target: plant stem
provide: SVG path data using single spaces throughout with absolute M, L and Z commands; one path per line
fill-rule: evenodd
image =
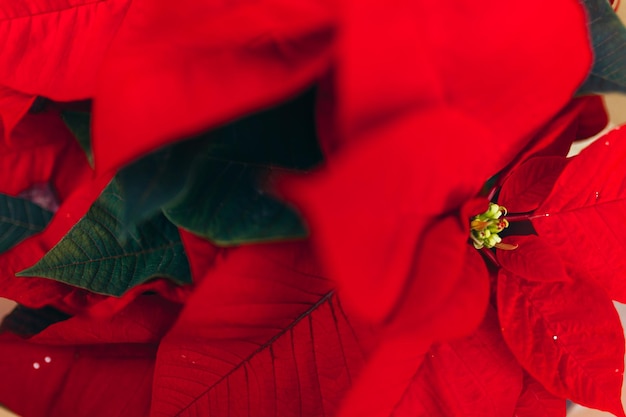
M 529 221 L 533 216 L 532 217 L 533 212 L 528 212 L 526 213 L 521 213 L 507 214 L 505 217 L 506 220 L 511 223 L 514 222 Z

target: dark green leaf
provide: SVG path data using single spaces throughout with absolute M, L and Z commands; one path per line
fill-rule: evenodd
M 271 169 L 252 166 L 246 163 L 217 160 L 205 155 L 183 197 L 164 210 L 165 215 L 174 223 L 181 227 L 206 238 L 219 245 L 229 245 L 305 237 L 307 231 L 296 212 L 264 190 L 263 176 L 271 174 Z
M 6 195 L 0 193 L 0 253 L 9 249 L 26 238 L 43 230 L 51 219 L 53 215 L 50 211 L 46 210 L 35 204 L 27 200 Z
M 159 150 L 120 170 L 116 177 L 120 187 L 120 191 L 125 199 L 130 203 L 124 207 L 121 220 L 124 231 L 131 231 L 138 224 L 160 212 L 162 206 L 172 201 L 183 191 L 192 171 L 193 160 L 206 149 L 206 140 L 190 140 Z
M 73 134 L 84 151 L 91 166 L 93 166 L 93 155 L 91 145 L 91 114 L 87 112 L 67 111 L 63 111 L 62 116 L 65 123 Z
M 0 332 L 7 331 L 26 338 L 36 335 L 51 325 L 72 317 L 52 307 L 46 307 L 38 309 L 32 309 L 18 304 L 2 321 L 0 325 Z
M 162 208 L 169 219 L 179 226 L 223 245 L 302 237 L 306 235 L 306 230 L 295 211 L 268 193 L 274 171 L 309 170 L 323 159 L 317 143 L 314 116 L 314 92 L 311 91 L 284 105 L 255 114 L 208 133 L 197 139 L 180 143 L 152 154 L 122 170 L 118 176 L 122 191 L 129 202 L 124 218 L 124 226 L 132 230 L 132 226 Z
M 50 278 L 99 293 L 120 296 L 130 289 L 155 277 L 165 277 L 182 284 L 191 282 L 189 266 L 177 228 L 161 215 L 155 217 L 145 222 L 124 240 L 119 239 L 116 231 L 120 229 L 120 215 L 127 203 L 121 197 L 115 179 L 103 192 L 84 217 L 67 233 L 65 237 L 42 258 L 37 264 L 17 274 L 19 276 L 30 276 Z
M 607 0 L 583 0 L 588 13 L 588 20 L 591 33 L 594 56 L 594 62 L 591 72 L 583 85 L 579 90 L 577 94 L 583 94 L 613 92 L 626 92 L 626 29 Z

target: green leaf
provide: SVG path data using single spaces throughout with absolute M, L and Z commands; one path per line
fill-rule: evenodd
M 87 112 L 68 111 L 64 111 L 61 115 L 65 123 L 77 140 L 83 150 L 84 151 L 91 166 L 94 166 L 93 155 L 91 145 L 91 114 Z
M 191 283 L 189 266 L 177 228 L 161 215 L 155 217 L 145 222 L 124 240 L 119 239 L 116 231 L 120 229 L 120 214 L 127 203 L 121 198 L 117 182 L 113 180 L 83 218 L 35 265 L 17 274 L 19 276 L 44 277 L 53 279 L 98 293 L 120 296 L 132 288 L 156 277 L 166 277 L 180 284 Z
M 188 185 L 183 196 L 170 206 L 164 209 L 164 214 L 175 224 L 196 234 L 223 246 L 306 237 L 307 230 L 294 210 L 265 191 L 262 177 L 271 174 L 271 169 L 252 165 L 245 163 L 213 159 L 210 155 L 205 155 L 195 172 L 196 176 Z
M 53 213 L 27 200 L 2 194 L 0 194 L 0 253 L 4 252 L 23 240 L 28 237 L 43 230 L 52 218 Z
M 129 203 L 123 208 L 121 220 L 124 231 L 133 230 L 136 225 L 161 212 L 161 207 L 175 199 L 181 194 L 191 174 L 194 161 L 206 148 L 206 140 L 189 140 L 157 151 L 120 170 L 116 176 L 122 195 Z
M 177 225 L 221 245 L 230 245 L 304 237 L 307 231 L 296 212 L 268 192 L 275 172 L 300 171 L 310 169 L 323 159 L 317 141 L 314 116 L 315 93 L 311 91 L 288 103 L 250 116 L 208 133 L 199 138 L 174 145 L 154 153 L 120 171 L 118 177 L 122 191 L 129 204 L 123 217 L 125 227 L 129 228 L 162 208 L 166 216 Z
M 588 78 L 576 94 L 584 94 L 614 92 L 626 92 L 626 29 L 607 0 L 583 0 L 587 10 L 594 55 L 594 63 Z

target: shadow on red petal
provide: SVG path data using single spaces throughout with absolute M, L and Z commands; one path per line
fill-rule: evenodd
M 2 123 L 3 135 L 4 135 L 3 139 L 6 143 L 10 143 L 10 137 L 13 130 L 18 123 L 27 112 L 35 100 L 36 96 L 28 94 L 24 94 L 4 86 L 0 85 L 0 120 Z

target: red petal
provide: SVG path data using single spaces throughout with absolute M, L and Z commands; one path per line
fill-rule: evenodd
M 349 143 L 319 174 L 288 185 L 284 190 L 310 222 L 313 238 L 333 279 L 338 282 L 347 303 L 361 315 L 376 322 L 384 319 L 394 306 L 417 258 L 412 248 L 421 245 L 445 245 L 447 235 L 425 243 L 424 229 L 438 216 L 454 211 L 478 192 L 486 180 L 508 164 L 536 130 L 563 107 L 586 75 L 590 62 L 584 12 L 580 6 L 569 1 L 546 2 L 493 2 L 477 9 L 474 4 L 402 2 L 392 7 L 380 2 L 347 1 L 344 9 L 345 19 L 340 45 L 338 85 L 339 121 L 343 140 Z M 562 67 L 567 75 L 556 84 L 544 75 Z M 453 265 L 458 262 L 459 253 L 448 260 Z M 528 30 L 530 20 L 536 29 Z
M 341 122 L 347 140 L 359 141 L 368 136 L 376 136 L 384 140 L 386 125 L 400 122 L 433 107 L 446 108 L 462 114 L 479 125 L 485 126 L 497 139 L 490 143 L 491 136 L 477 140 L 470 125 L 465 135 L 450 137 L 446 142 L 451 148 L 466 140 L 475 144 L 477 151 L 489 151 L 490 158 L 479 159 L 481 163 L 502 156 L 507 163 L 534 133 L 566 104 L 587 75 L 591 59 L 583 5 L 564 0 L 547 3 L 540 0 L 507 2 L 491 1 L 478 7 L 473 1 L 429 2 L 400 1 L 390 8 L 387 2 L 345 1 L 339 54 L 340 60 L 338 82 Z M 431 145 L 436 141 L 427 133 L 416 130 L 407 133 L 411 139 Z M 452 118 L 441 123 L 442 127 L 456 122 Z M 437 160 L 444 160 L 448 154 L 442 153 Z
M 399 303 L 389 320 L 388 326 L 391 333 L 406 332 L 434 342 L 462 337 L 473 332 L 483 318 L 489 297 L 489 276 L 485 263 L 476 249 L 466 243 L 458 250 L 465 255 L 460 257 L 462 268 L 459 272 L 447 269 L 445 263 L 447 259 L 438 250 L 425 251 L 416 263 L 415 274 L 408 282 Z
M 436 226 L 439 215 L 456 210 L 480 190 L 484 181 L 491 174 L 489 164 L 475 164 L 466 157 L 473 153 L 474 145 L 467 140 L 454 147 L 449 147 L 449 138 L 467 136 L 469 131 L 483 138 L 490 134 L 468 120 L 450 115 L 433 113 L 407 120 L 405 125 L 393 125 L 395 132 L 384 141 L 368 141 L 337 158 L 322 172 L 303 181 L 286 181 L 283 191 L 297 203 L 310 225 L 311 235 L 333 279 L 337 281 L 346 304 L 360 315 L 376 322 L 382 322 L 395 307 L 409 278 L 430 286 L 430 275 L 421 275 L 416 266 L 425 261 L 434 262 L 428 267 L 441 268 L 442 285 L 453 285 L 453 281 L 458 278 L 464 255 L 464 249 L 469 233 L 469 219 L 452 220 L 445 226 Z M 417 129 L 432 141 L 425 148 L 409 133 Z
M 533 224 L 539 236 L 545 241 L 550 243 L 563 259 L 570 274 L 594 281 L 606 289 L 612 298 L 621 301 L 626 301 L 626 288 L 623 284 L 623 278 L 626 274 L 626 184 L 623 179 L 626 174 L 626 130 L 618 129 L 598 140 L 571 161 L 559 177 L 551 193 L 536 211 L 532 219 Z
M 36 97 L 32 95 L 23 94 L 9 88 L 0 85 L 0 119 L 2 122 L 4 133 L 4 139 L 7 141 L 13 129 L 21 119 L 27 112 L 33 103 Z
M 105 53 L 125 15 L 130 0 L 111 0 L 103 1 L 77 0 L 69 2 L 65 0 L 29 0 L 25 2 L 17 2 L 10 0 L 0 0 L 0 37 L 3 41 L 3 47 L 0 53 L 0 83 L 23 93 L 45 96 L 60 101 L 67 101 L 86 98 L 93 94 L 95 78 Z
M 270 0 L 230 3 L 184 0 L 175 2 L 135 1 L 130 9 L 127 24 L 116 40 L 104 69 L 94 108 L 94 152 L 97 169 L 102 172 L 119 167 L 158 147 L 184 136 L 191 135 L 276 103 L 296 93 L 322 74 L 329 64 L 334 26 L 333 7 L 321 0 Z
M 23 416 L 59 417 L 72 415 L 81 416 L 145 416 L 149 414 L 153 372 L 158 342 L 174 322 L 181 306 L 164 300 L 153 294 L 145 294 L 138 297 L 126 307 L 105 318 L 80 314 L 67 320 L 53 324 L 37 335 L 27 340 L 18 339 L 9 334 L 0 335 L 0 362 L 5 376 L 0 383 L 0 402 Z
M 220 249 L 205 239 L 199 237 L 183 229 L 179 229 L 179 233 L 184 246 L 185 252 L 190 266 L 193 282 L 197 285 L 204 277 L 207 271 L 211 269 L 216 261 L 220 253 Z
M 564 157 L 568 155 L 572 143 L 576 140 L 581 139 L 580 135 L 586 133 L 580 131 L 581 120 L 590 122 L 589 130 L 593 129 L 596 125 L 597 110 L 595 107 L 596 101 L 596 97 L 590 97 L 581 97 L 572 99 L 567 106 L 546 125 L 537 132 L 533 132 L 533 139 L 506 169 L 507 173 L 515 172 L 519 165 L 533 157 L 542 156 L 560 156 Z M 604 124 L 599 130 L 601 130 L 606 124 L 606 120 Z
M 512 416 L 519 395 L 522 389 L 522 370 L 503 340 L 495 311 L 490 310 L 480 328 L 474 333 L 466 338 L 446 343 L 437 344 L 430 349 L 402 400 L 394 411 L 393 416 L 438 417 L 464 417 L 472 415 L 491 417 Z
M 552 281 L 562 281 L 569 282 L 571 279 L 557 253 L 552 247 L 536 236 L 532 235 L 513 237 L 505 239 L 505 243 L 516 244 L 519 246 L 514 250 L 496 251 L 498 261 L 504 269 L 531 281 L 549 282 Z
M 517 213 L 530 212 L 536 209 L 545 199 L 550 193 L 558 177 L 569 161 L 564 157 L 556 156 L 544 156 L 531 158 L 513 171 L 503 184 L 498 199 L 498 204 L 505 206 L 510 213 Z
M 0 403 L 22 416 L 29 417 L 106 416 L 122 415 L 135 416 L 146 416 L 149 409 L 151 375 L 154 363 L 155 347 L 145 344 L 91 345 L 67 347 L 33 343 L 19 339 L 9 334 L 2 334 L 0 338 L 0 366 L 5 377 L 0 380 Z
M 13 143 L 9 146 L 0 143 L 0 193 L 16 195 L 38 183 L 52 183 L 53 187 L 59 198 L 63 200 L 78 186 L 86 181 L 92 176 L 92 172 L 82 151 L 76 141 L 64 125 L 58 113 L 48 112 L 33 115 L 29 114 L 15 127 L 12 136 Z
M 247 246 L 223 252 L 188 302 L 177 323 L 161 344 L 155 374 L 152 416 L 240 415 L 317 416 L 335 414 L 340 401 L 362 366 L 367 348 L 363 338 L 369 334 L 347 319 L 339 302 L 333 294 L 331 283 L 320 276 L 305 244 Z
M 517 417 L 566 417 L 566 400 L 556 396 L 547 391 L 542 385 L 529 375 L 525 373 L 524 378 L 524 385 L 523 390 L 519 398 L 513 415 Z
M 71 345 L 134 343 L 151 343 L 158 344 L 161 339 L 174 322 L 181 308 L 180 304 L 169 302 L 154 294 L 144 294 L 136 297 L 131 303 L 106 317 L 96 317 L 86 313 L 79 314 L 65 321 L 50 326 L 29 340 L 31 342 L 41 344 L 73 346 Z
M 585 139 L 594 136 L 603 130 L 608 125 L 608 115 L 604 104 L 604 100 L 602 96 L 590 96 L 581 98 L 585 100 L 585 109 L 581 112 L 578 123 L 578 130 L 576 139 Z
M 153 372 L 158 342 L 174 322 L 181 306 L 167 301 L 154 294 L 145 294 L 139 296 L 131 303 L 114 314 L 106 317 L 92 317 L 86 314 L 80 314 L 67 320 L 53 324 L 37 335 L 27 340 L 18 339 L 8 334 L 0 335 L 0 362 L 5 376 L 0 383 L 0 402 L 23 416 L 57 417 L 74 415 L 79 416 L 145 416 L 149 414 Z
M 429 317 L 412 315 L 411 307 L 406 307 L 399 312 L 383 334 L 381 342 L 374 353 L 369 359 L 357 382 L 346 398 L 340 413 L 340 417 L 388 417 L 398 406 L 421 364 L 425 353 L 433 341 L 467 336 L 473 332 L 483 319 L 489 293 L 489 284 L 482 259 L 472 247 L 467 246 L 468 260 L 464 272 L 467 274 L 460 279 L 454 290 L 436 312 Z M 417 329 L 413 332 L 398 332 L 398 328 L 402 330 Z
M 499 275 L 498 290 L 498 309 L 504 337 L 516 357 L 529 373 L 554 394 L 587 406 L 609 411 L 619 416 L 624 416 L 620 398 L 624 367 L 624 336 L 618 315 L 611 301 L 602 289 L 584 282 L 566 283 L 541 283 L 531 282 L 502 270 Z

